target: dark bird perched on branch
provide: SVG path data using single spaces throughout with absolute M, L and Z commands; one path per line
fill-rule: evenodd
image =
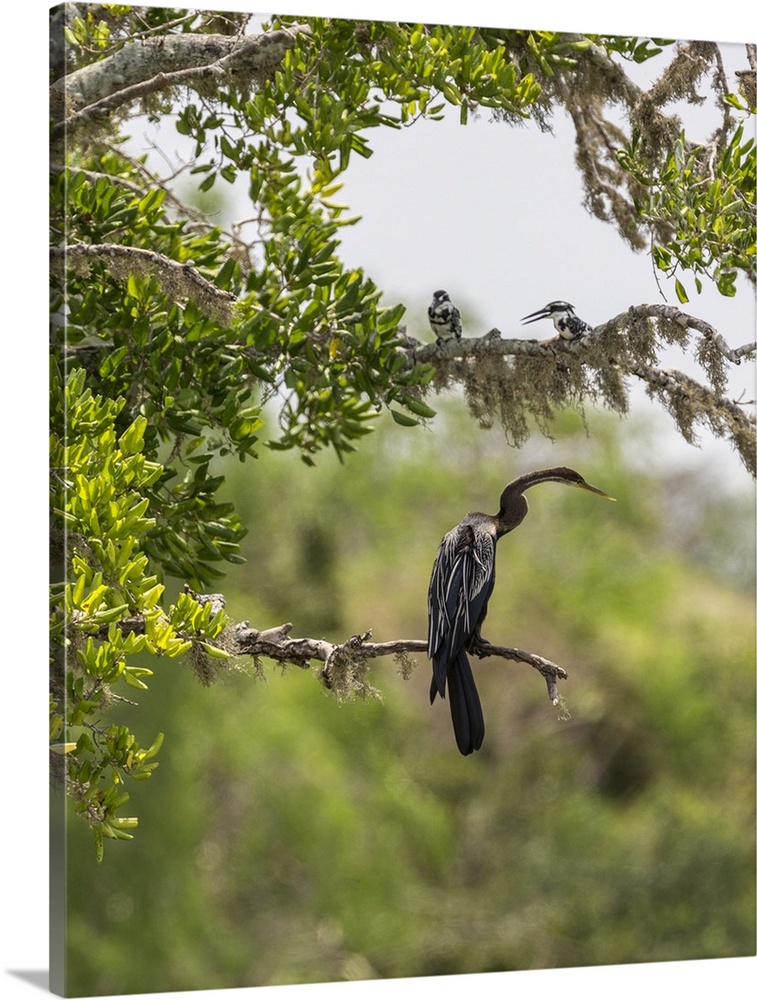
M 452 338 L 459 340 L 462 336 L 462 324 L 459 310 L 453 305 L 447 292 L 442 289 L 434 292 L 432 301 L 428 309 L 429 324 L 436 337 L 437 344 Z
M 451 713 L 457 744 L 461 754 L 467 755 L 480 748 L 484 735 L 483 713 L 466 651 L 475 653 L 477 648 L 488 644 L 480 634 L 495 581 L 495 547 L 500 537 L 516 528 L 526 516 L 529 507 L 523 492 L 538 483 L 555 482 L 584 489 L 610 500 L 614 498 L 587 483 L 580 474 L 569 468 L 559 467 L 532 472 L 518 478 L 505 487 L 501 495 L 499 511 L 494 516 L 478 512 L 468 513 L 456 528 L 447 533 L 442 540 L 433 566 L 428 595 L 429 622 L 428 655 L 434 665 L 429 695 L 432 704 L 438 692 L 443 699 L 448 686 Z
M 574 308 L 570 303 L 561 300 L 548 303 L 544 308 L 522 318 L 521 322 L 527 324 L 546 318 L 551 318 L 559 336 L 565 340 L 576 340 L 592 331 L 592 327 L 576 315 Z

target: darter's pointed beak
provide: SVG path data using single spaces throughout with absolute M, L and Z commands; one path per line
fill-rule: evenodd
M 615 498 L 601 490 L 585 482 L 576 484 L 578 487 L 593 493 L 601 497 L 610 501 L 616 502 L 616 498 Z

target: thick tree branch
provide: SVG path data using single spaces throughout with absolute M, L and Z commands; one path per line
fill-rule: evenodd
M 114 54 L 80 69 L 56 81 L 51 88 L 51 108 L 55 124 L 51 134 L 54 141 L 62 134 L 132 101 L 176 86 L 190 84 L 196 85 L 231 74 L 240 75 L 245 81 L 265 77 L 280 63 L 286 51 L 294 46 L 297 35 L 311 33 L 308 25 L 292 25 L 287 28 L 258 35 L 241 37 L 211 34 L 172 34 L 130 42 Z
M 65 262 L 70 266 L 86 266 L 87 259 L 97 259 L 103 261 L 117 277 L 134 272 L 141 274 L 149 273 L 155 276 L 169 293 L 178 298 L 192 299 L 204 308 L 215 313 L 228 321 L 230 305 L 236 300 L 233 294 L 219 288 L 200 274 L 190 261 L 181 263 L 157 252 L 136 247 L 117 244 L 92 244 L 79 243 L 64 247 L 53 247 L 50 251 L 53 262 Z

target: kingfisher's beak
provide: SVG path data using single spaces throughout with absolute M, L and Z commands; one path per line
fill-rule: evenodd
M 539 310 L 522 318 L 521 322 L 525 324 L 531 323 L 541 319 L 549 317 L 551 315 L 550 311 L 545 308 Z
M 584 481 L 584 482 L 575 484 L 580 488 L 584 489 L 610 501 L 616 502 L 616 499 L 603 491 L 591 485 Z

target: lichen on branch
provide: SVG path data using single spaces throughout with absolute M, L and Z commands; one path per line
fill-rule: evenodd
M 438 392 L 460 385 L 473 415 L 485 427 L 500 422 L 513 446 L 521 446 L 529 436 L 531 419 L 543 434 L 550 436 L 550 423 L 560 409 L 573 408 L 583 416 L 586 403 L 595 403 L 622 415 L 628 411 L 628 382 L 631 377 L 644 381 L 649 394 L 663 402 L 687 442 L 696 443 L 696 426 L 707 425 L 714 435 L 731 441 L 750 473 L 755 476 L 755 419 L 739 402 L 726 398 L 727 364 L 737 365 L 757 354 L 757 343 L 750 342 L 732 349 L 722 334 L 706 321 L 668 305 L 644 304 L 632 307 L 601 324 L 578 340 L 504 338 L 497 328 L 482 336 L 424 344 L 406 335 L 401 349 L 410 365 L 429 362 L 436 369 L 430 386 Z M 702 382 L 675 369 L 662 369 L 657 366 L 659 349 L 666 344 L 692 351 L 705 376 Z

